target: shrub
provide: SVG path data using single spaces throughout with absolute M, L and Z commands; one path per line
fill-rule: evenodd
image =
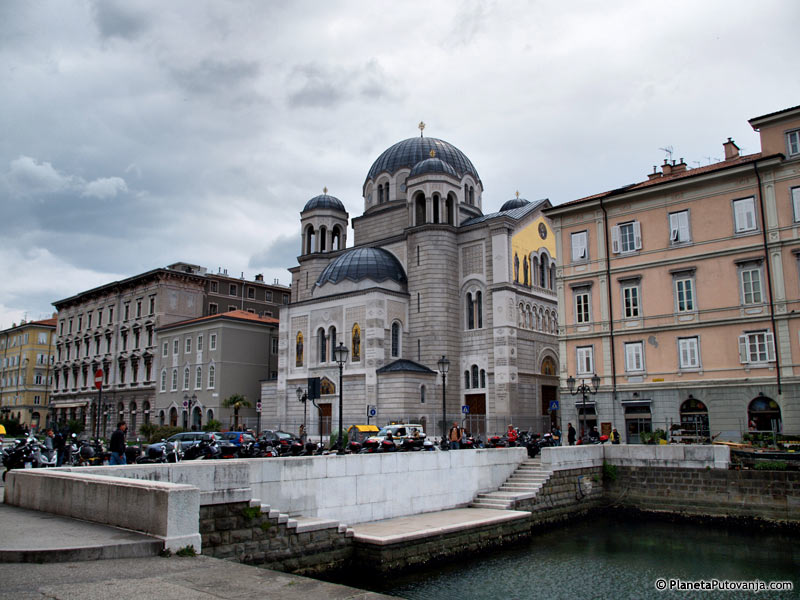
M 194 549 L 193 545 L 188 545 L 183 547 L 176 551 L 176 555 L 182 557 L 193 557 L 197 556 L 196 550 Z
M 329 448 L 332 449 L 337 447 L 338 434 L 338 430 L 331 434 L 329 442 Z M 346 446 L 348 442 L 348 437 L 347 430 L 343 430 L 343 446 Z
M 85 428 L 84 422 L 80 420 L 67 420 L 67 426 L 71 433 L 76 433 L 74 434 L 79 435 L 84 432 Z
M 203 431 L 208 432 L 220 431 L 222 427 L 222 423 L 215 419 L 211 419 L 202 427 Z
M 785 461 L 760 461 L 755 464 L 754 468 L 757 470 L 788 470 L 788 463 Z
M 603 476 L 604 480 L 613 482 L 617 480 L 618 475 L 616 466 L 604 461 L 603 464 Z

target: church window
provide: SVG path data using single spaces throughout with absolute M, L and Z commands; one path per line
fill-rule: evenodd
M 426 220 L 426 201 L 424 195 L 420 193 L 416 196 L 415 203 L 415 225 L 419 226 L 425 224 Z
M 341 231 L 338 225 L 333 227 L 331 235 L 331 251 L 341 250 Z
M 303 336 L 302 332 L 298 332 L 296 336 L 296 367 L 303 367 Z
M 319 363 L 325 363 L 327 359 L 326 346 L 326 337 L 324 329 L 320 328 L 318 331 Z
M 380 204 L 384 202 L 383 193 L 383 185 L 379 183 L 378 188 L 378 203 Z
M 467 293 L 466 297 L 467 309 L 467 329 L 475 329 L 475 318 L 473 298 L 471 293 Z
M 425 399 L 426 392 L 425 385 L 421 385 L 420 390 L 420 403 L 425 403 L 426 397 Z
M 515 283 L 519 283 L 519 264 L 520 266 L 519 260 L 518 253 L 515 252 L 514 259 L 514 281 Z
M 543 255 L 541 258 L 540 268 L 539 281 L 541 287 L 547 287 L 546 282 L 547 282 L 548 266 L 548 261 L 547 256 Z
M 306 234 L 305 239 L 306 243 L 305 254 L 312 254 L 315 250 L 315 234 L 313 226 L 309 225 L 306 229 Z
M 477 324 L 478 329 L 483 327 L 482 316 L 482 292 L 478 291 L 476 294 L 476 302 Z
M 471 205 L 475 205 L 474 192 L 474 187 L 470 185 L 469 192 L 469 204 Z
M 433 206 L 432 205 L 433 211 L 433 223 L 440 223 L 440 198 L 438 195 L 434 195 L 432 200 Z
M 326 251 L 326 244 L 327 230 L 323 225 L 319 230 L 319 251 L 323 252 Z
M 455 201 L 452 193 L 448 194 L 446 202 L 446 220 L 447 224 L 454 225 L 454 205 Z
M 336 328 L 332 326 L 329 330 L 329 344 L 330 348 L 329 352 L 330 352 L 329 356 L 333 359 L 335 356 L 334 351 L 336 347 L 337 343 L 337 333 Z
M 467 371 L 464 371 L 464 385 L 465 389 L 470 389 L 470 374 L 469 370 L 465 370 Z
M 485 370 L 481 369 L 480 374 L 480 378 L 481 388 L 486 388 L 486 374 Z
M 528 263 L 527 256 L 523 256 L 523 269 L 524 277 L 523 282 L 525 286 L 528 286 Z
M 479 370 L 477 366 L 478 365 L 473 365 L 471 369 L 472 378 L 471 376 L 472 389 L 473 388 L 478 388 L 479 386 Z
M 549 289 L 553 290 L 554 288 L 555 276 L 555 265 L 551 263 L 550 270 Z
M 537 256 L 533 255 L 531 257 L 531 285 L 543 285 L 540 279 L 537 283 L 537 277 L 539 274 L 539 260 Z
M 352 362 L 359 362 L 361 358 L 361 331 L 359 326 L 357 323 L 353 325 L 352 332 L 351 354 L 352 358 Z
M 391 356 L 394 358 L 399 357 L 400 353 L 400 324 L 397 322 L 393 322 L 391 328 Z

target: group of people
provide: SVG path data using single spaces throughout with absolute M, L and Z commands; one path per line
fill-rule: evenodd
M 460 449 L 462 444 L 465 444 L 469 435 L 465 428 L 459 426 L 457 422 L 453 422 L 452 426 L 448 433 L 448 437 L 449 447 L 451 450 L 456 449 Z
M 600 436 L 597 426 L 593 426 L 589 432 L 587 437 L 584 431 L 581 439 L 588 438 L 587 441 L 593 443 L 600 443 Z M 577 432 L 571 423 L 568 423 L 568 431 L 567 435 L 568 439 L 568 443 L 571 447 L 576 444 L 576 438 Z M 609 438 L 612 444 L 620 444 L 621 437 L 616 428 L 613 428 Z

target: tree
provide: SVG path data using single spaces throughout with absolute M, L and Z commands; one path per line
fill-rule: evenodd
M 239 410 L 243 407 L 250 407 L 251 403 L 241 394 L 234 394 L 223 400 L 222 406 L 226 408 L 234 408 L 234 417 L 235 423 L 234 428 L 238 430 L 239 424 L 238 420 L 239 418 Z

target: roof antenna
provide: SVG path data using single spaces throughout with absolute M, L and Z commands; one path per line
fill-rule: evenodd
M 658 149 L 664 151 L 668 156 L 668 158 L 671 162 L 674 149 L 673 151 L 673 147 L 672 145 L 668 145 L 664 147 L 661 147 Z
M 421 120 L 418 126 L 418 127 L 420 130 L 420 137 L 423 137 L 423 131 L 426 126 L 426 124 L 422 121 Z

